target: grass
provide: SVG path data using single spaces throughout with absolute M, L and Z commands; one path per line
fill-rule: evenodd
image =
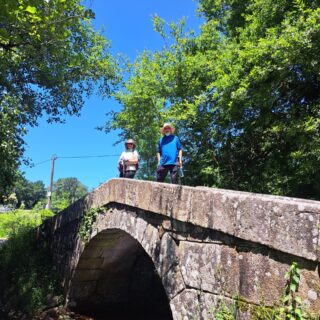
M 44 219 L 53 215 L 52 211 L 41 209 L 39 210 L 15 210 L 11 212 L 5 213 L 0 214 L 0 238 L 8 238 L 11 234 L 16 232 L 14 231 L 22 225 L 31 228 L 36 227 L 41 224 Z

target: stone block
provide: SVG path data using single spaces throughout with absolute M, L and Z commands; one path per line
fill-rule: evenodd
M 132 207 L 139 207 L 138 198 L 139 187 L 140 183 L 136 183 L 136 181 L 131 179 L 127 179 L 126 181 L 125 188 L 125 198 L 124 198 L 122 203 Z
M 102 266 L 103 260 L 105 259 L 101 258 L 82 258 L 81 260 L 80 258 L 78 265 L 77 264 L 77 269 L 90 269 L 88 268 L 96 269 L 100 269 Z
M 125 202 L 126 194 L 126 188 L 125 188 L 128 181 L 126 180 L 128 179 L 117 179 L 116 182 L 115 188 L 115 192 L 114 197 L 115 195 L 114 201 L 118 203 L 123 203 Z
M 168 271 L 173 265 L 177 265 L 179 261 L 178 254 L 178 248 L 174 240 L 168 232 L 167 232 L 162 237 L 160 245 L 159 262 L 157 266 L 158 272 L 160 276 L 161 276 L 168 272 Z
M 192 211 L 192 199 L 193 195 L 192 188 L 190 187 L 181 187 L 181 186 L 177 188 L 176 197 L 176 204 L 172 211 L 172 218 L 173 218 L 180 221 L 184 221 L 186 222 L 190 220 L 190 216 Z
M 107 229 L 111 229 L 119 227 L 119 226 L 121 222 L 121 218 L 123 218 L 123 217 L 120 211 L 116 209 L 109 209 L 105 214 L 105 219 L 98 224 L 94 224 L 94 227 L 98 229 L 100 231 L 99 232 L 104 230 Z
M 102 274 L 102 270 L 100 269 L 77 269 L 74 276 L 73 281 L 78 282 L 86 282 L 95 281 L 99 279 Z
M 157 228 L 149 224 L 148 224 L 143 235 L 142 241 L 140 243 L 148 255 L 155 261 L 157 260 L 158 253 L 160 245 L 160 240 L 159 233 Z
M 280 301 L 285 287 L 286 281 L 284 277 L 285 273 L 288 269 L 289 265 L 270 259 L 269 256 L 258 253 L 246 252 L 238 252 L 239 266 L 239 271 L 240 281 L 239 296 L 249 302 L 252 302 L 258 304 L 262 302 L 267 305 L 271 305 L 276 301 Z
M 110 192 L 113 188 L 111 187 L 115 184 L 112 182 L 110 183 L 106 183 L 101 185 L 97 188 L 94 191 L 91 195 L 92 195 L 92 199 L 89 199 L 90 204 L 89 207 L 94 207 L 98 208 L 103 206 L 113 200 L 110 197 Z
M 200 319 L 207 320 L 214 320 L 217 313 L 220 313 L 221 316 L 221 310 L 229 310 L 231 314 L 237 312 L 234 312 L 236 308 L 235 304 L 235 300 L 232 299 L 228 297 L 222 295 L 218 295 L 210 293 L 204 292 L 200 292 L 199 294 L 200 308 L 201 315 Z M 251 318 L 246 318 L 249 319 Z
M 74 300 L 83 300 L 83 299 L 93 295 L 95 293 L 97 282 L 95 281 L 89 281 L 87 282 L 74 282 L 72 286 L 71 290 L 69 294 L 69 299 L 71 303 L 72 300 L 74 305 Z
M 84 251 L 82 253 L 81 257 L 86 258 L 98 258 L 102 256 L 104 248 L 102 247 L 86 247 Z
M 150 204 L 152 193 L 152 191 L 153 187 L 151 183 L 139 183 L 137 184 L 136 185 L 136 194 L 138 206 L 137 207 L 144 210 L 148 211 L 150 208 Z
M 316 314 L 320 315 L 320 281 L 319 270 L 315 269 L 314 270 L 306 269 L 302 269 L 301 272 L 301 277 L 299 287 L 299 295 L 301 296 L 303 303 L 309 311 Z
M 90 240 L 89 245 L 88 243 L 88 248 L 94 247 L 95 248 L 100 247 L 105 248 L 112 247 L 116 241 L 117 242 L 119 240 L 120 236 L 119 234 L 110 234 L 109 237 L 103 238 L 99 238 L 99 235 Z
M 191 243 L 193 242 L 182 241 L 179 246 L 178 254 L 180 267 L 184 281 L 187 286 L 217 294 L 227 294 L 231 296 L 239 292 L 240 277 L 239 270 L 239 264 L 236 249 L 216 244 Z
M 175 208 L 176 200 L 177 186 L 171 184 L 163 183 L 153 183 L 152 187 L 151 198 L 149 204 L 149 211 L 155 212 L 171 217 L 174 209 Z
M 138 217 L 134 220 L 134 221 L 132 225 L 130 227 L 126 228 L 126 232 L 136 239 L 139 243 L 141 243 L 144 236 L 145 230 L 147 229 L 148 223 L 144 220 Z
M 190 289 L 185 289 L 171 300 L 170 303 L 172 314 L 174 320 L 183 320 L 200 319 L 200 306 L 198 294 L 200 294 L 196 290 Z
M 299 207 L 295 202 L 285 201 L 276 202 L 269 198 L 261 197 L 256 195 L 248 198 L 244 201 L 239 202 L 237 210 L 240 214 L 237 218 L 237 230 L 235 234 L 237 237 L 266 245 L 272 248 L 288 253 L 313 260 L 317 260 L 316 246 L 316 242 L 318 238 L 318 232 L 316 225 L 319 220 L 319 214 L 313 213 L 299 212 Z
M 192 192 L 192 200 L 190 206 L 191 207 L 190 220 L 194 225 L 196 225 L 204 227 L 209 227 L 209 222 L 212 218 L 213 217 L 212 212 L 212 200 L 211 193 L 206 189 L 195 188 Z
M 178 265 L 171 267 L 166 274 L 162 276 L 162 282 L 165 289 L 168 297 L 170 301 L 174 297 L 185 288 L 185 285 Z
M 199 199 L 193 206 L 193 218 L 191 221 L 192 223 L 195 218 L 199 226 L 206 227 L 214 230 L 221 231 L 230 235 L 234 235 L 236 228 L 236 213 L 234 209 L 237 204 L 237 200 L 231 197 L 227 194 L 221 192 L 217 189 L 209 188 L 197 188 L 193 192 L 199 193 L 203 192 L 203 195 L 206 195 L 206 204 L 201 206 L 200 204 L 197 210 L 197 203 L 199 203 Z M 205 217 L 205 211 L 209 210 L 207 214 L 207 217 Z M 197 218 L 197 214 L 201 217 Z M 200 195 L 197 197 L 201 199 Z M 201 221 L 203 221 L 203 225 Z

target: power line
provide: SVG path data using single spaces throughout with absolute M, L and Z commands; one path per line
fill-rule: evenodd
M 56 157 L 59 158 L 65 159 L 69 158 L 71 159 L 72 158 L 94 158 L 109 157 L 118 157 L 119 155 L 114 154 L 112 155 L 96 155 L 90 156 L 92 155 L 78 156 L 68 156 Z
M 117 154 L 107 154 L 103 155 L 92 155 L 74 156 L 57 156 L 56 159 L 74 159 L 91 158 L 95 158 L 112 157 L 119 157 L 119 155 Z M 51 161 L 53 159 L 48 159 L 34 164 L 32 167 L 34 167 Z
M 33 167 L 47 162 L 51 161 L 51 159 L 47 159 L 47 160 L 42 161 L 32 165 Z

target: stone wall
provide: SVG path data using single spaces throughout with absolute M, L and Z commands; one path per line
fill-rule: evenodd
M 0 248 L 7 240 L 3 238 L 0 238 Z
M 246 305 L 238 315 L 239 319 L 250 319 L 250 307 L 262 302 L 269 306 L 280 300 L 285 284 L 284 275 L 291 263 L 296 260 L 302 270 L 299 292 L 305 304 L 313 311 L 320 312 L 319 249 L 319 234 L 320 202 L 206 188 L 195 188 L 124 179 L 113 179 L 42 225 L 42 234 L 49 244 L 59 268 L 65 279 L 64 285 L 71 307 L 87 305 L 98 308 L 148 299 L 152 301 L 164 301 L 159 307 L 159 312 L 167 312 L 165 300 L 169 303 L 173 319 L 210 319 L 210 310 L 221 301 L 229 305 L 236 298 Z M 82 215 L 92 207 L 103 208 L 93 225 L 89 243 L 85 246 L 77 234 Z M 161 286 L 155 287 L 156 279 L 150 271 L 154 265 L 166 294 L 164 298 Z

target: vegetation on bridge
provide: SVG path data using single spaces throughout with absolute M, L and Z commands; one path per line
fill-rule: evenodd
M 237 318 L 238 310 L 245 311 L 250 310 L 251 320 L 315 320 L 319 319 L 319 316 L 308 312 L 307 308 L 302 304 L 302 300 L 298 292 L 298 289 L 300 281 L 300 270 L 297 263 L 294 261 L 285 275 L 287 282 L 282 299 L 277 303 L 272 306 L 268 306 L 261 302 L 261 304 L 257 305 L 248 304 L 244 298 L 237 296 L 233 297 L 234 301 L 231 305 L 224 302 L 222 297 L 217 306 L 213 308 L 212 313 L 213 319 L 218 320 L 236 320 Z

